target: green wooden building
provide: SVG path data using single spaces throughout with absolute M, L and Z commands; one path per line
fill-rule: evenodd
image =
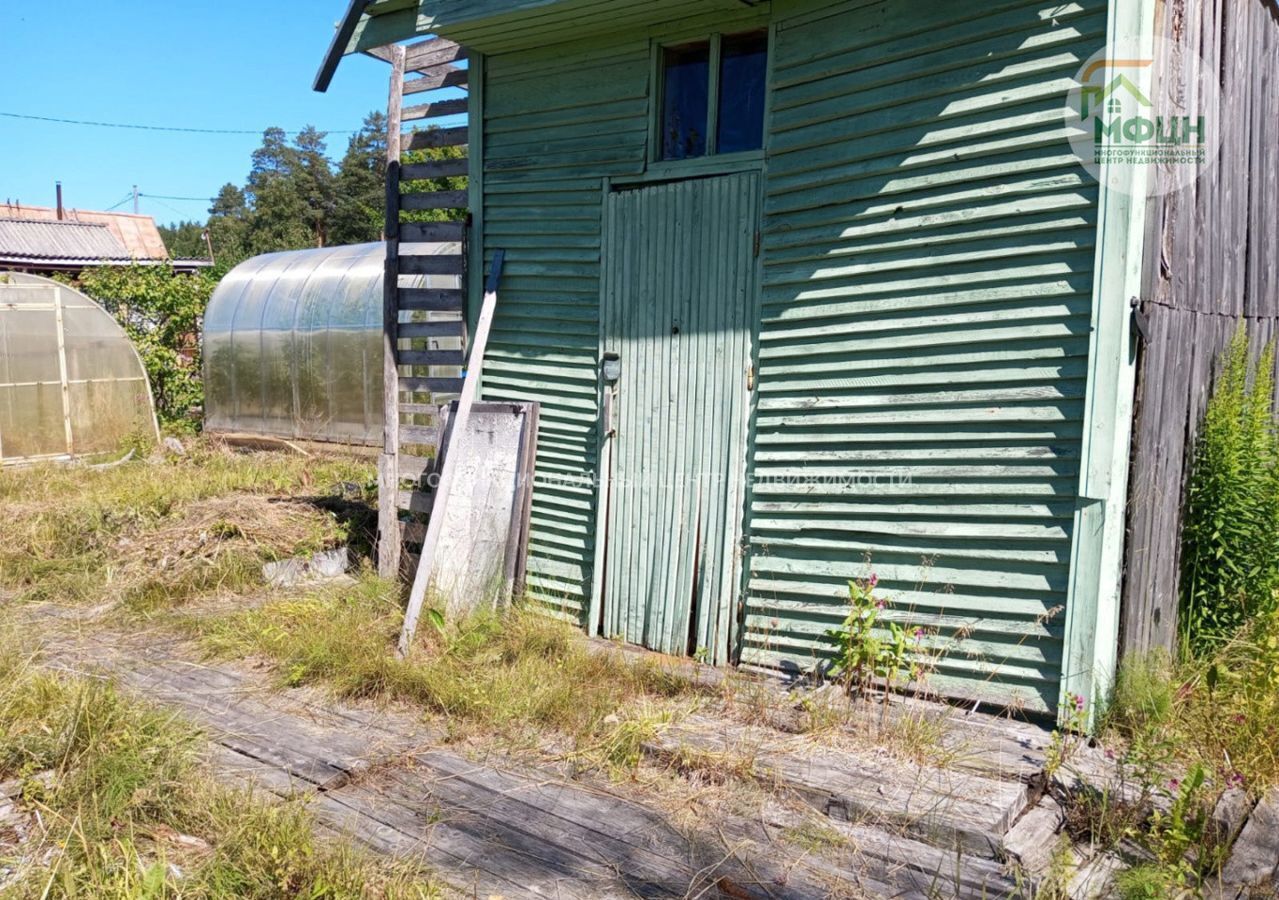
M 948 694 L 1050 713 L 1067 691 L 1092 697 L 1115 668 L 1127 472 L 1136 356 L 1129 299 L 1140 293 L 1144 208 L 1136 170 L 1098 181 L 1080 165 L 1067 141 L 1066 96 L 1083 61 L 1112 42 L 1154 32 L 1152 0 L 1002 0 L 981 4 L 917 0 L 355 0 L 319 78 L 322 89 L 343 52 L 371 52 L 407 68 L 404 118 L 444 125 L 405 146 L 468 145 L 468 285 L 467 309 L 474 318 L 493 253 L 505 251 L 493 331 L 483 355 L 483 398 L 541 403 L 526 589 L 531 598 L 598 635 L 755 669 L 807 672 L 830 651 L 825 633 L 848 615 L 848 580 L 876 575 L 891 617 L 940 654 L 929 683 Z M 433 106 L 411 106 L 418 92 L 453 89 Z

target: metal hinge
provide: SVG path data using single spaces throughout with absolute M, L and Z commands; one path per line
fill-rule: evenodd
M 753 254 L 755 258 L 759 258 L 761 247 L 761 233 L 758 229 L 754 234 L 753 243 Z
M 755 387 L 755 372 L 753 362 L 748 362 L 746 374 L 746 388 L 748 393 L 753 392 Z

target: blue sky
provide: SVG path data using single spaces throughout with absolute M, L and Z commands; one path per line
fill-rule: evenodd
M 103 210 L 124 198 L 135 183 L 143 194 L 210 198 L 224 182 L 243 183 L 262 129 L 275 125 L 294 131 L 308 124 L 335 131 L 357 129 L 367 112 L 385 107 L 388 66 L 365 56 L 346 59 L 326 95 L 312 92 L 311 83 L 347 0 L 223 0 L 188 3 L 154 0 L 63 0 L 31 4 L 0 0 L 0 112 L 85 120 L 204 128 L 251 129 L 259 135 L 192 135 L 45 123 L 0 117 L 0 200 L 18 200 L 31 205 L 53 205 L 55 180 L 62 180 L 66 205 Z M 182 218 L 204 220 L 208 202 L 144 198 L 140 210 L 163 223 Z M 348 135 L 331 134 L 329 154 L 341 156 Z

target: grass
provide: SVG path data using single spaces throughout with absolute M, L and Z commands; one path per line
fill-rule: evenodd
M 335 485 L 362 495 L 374 477 L 369 464 L 347 458 L 233 453 L 209 442 L 195 441 L 185 456 L 167 456 L 135 461 L 105 471 L 56 465 L 0 471 L 0 516 L 6 523 L 6 539 L 0 549 L 0 584 L 22 600 L 93 604 L 108 597 L 139 613 L 182 604 L 193 597 L 219 589 L 242 590 L 261 584 L 261 563 L 351 542 L 367 553 L 367 517 L 350 515 L 356 504 L 344 504 L 334 492 Z
M 251 792 L 219 786 L 204 776 L 205 739 L 185 721 L 134 699 L 104 680 L 56 675 L 40 669 L 20 648 L 17 631 L 0 630 L 0 782 L 21 781 L 20 807 L 31 815 L 30 832 L 20 844 L 0 839 L 0 891 L 6 897 L 183 898 L 417 898 L 438 896 L 436 887 L 418 871 L 369 856 L 349 843 L 318 841 L 312 817 L 301 801 L 271 802 Z
M 516 744 L 535 745 L 550 731 L 577 757 L 620 765 L 637 758 L 638 744 L 672 715 L 671 701 L 690 701 L 707 692 L 674 671 L 653 662 L 621 659 L 617 653 L 595 651 L 575 628 L 518 605 L 501 612 L 484 610 L 454 623 L 436 627 L 425 616 L 417 647 L 406 660 L 392 653 L 403 617 L 397 587 L 365 573 L 353 587 L 315 591 L 303 599 L 285 599 L 217 618 L 190 617 L 185 624 L 212 655 L 225 658 L 256 657 L 270 661 L 282 685 L 325 684 L 342 697 L 405 701 L 430 711 L 458 737 L 476 729 L 499 734 Z

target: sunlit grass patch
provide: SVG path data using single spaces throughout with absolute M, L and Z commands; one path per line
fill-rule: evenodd
M 0 548 L 0 584 L 26 600 L 71 603 L 120 602 L 134 611 L 150 612 L 216 589 L 240 590 L 261 582 L 261 563 L 352 542 L 367 553 L 372 505 L 346 502 L 340 495 L 348 492 L 365 500 L 373 470 L 367 462 L 341 457 L 307 457 L 278 453 L 238 454 L 205 442 L 194 442 L 187 455 L 139 460 L 107 470 L 53 466 L 0 470 L 0 515 L 6 523 L 6 540 Z
M 516 741 L 534 742 L 544 735 L 580 754 L 594 753 L 614 762 L 637 755 L 626 733 L 643 733 L 634 723 L 653 718 L 643 711 L 644 703 L 686 704 L 709 691 L 656 662 L 622 659 L 619 654 L 593 649 L 579 630 L 518 605 L 504 610 L 482 610 L 455 622 L 431 624 L 425 617 L 417 646 L 405 660 L 393 653 L 402 618 L 397 586 L 365 574 L 355 586 L 318 590 L 303 599 L 282 600 L 219 618 L 190 619 L 188 624 L 212 654 L 226 658 L 259 657 L 271 660 L 280 682 L 289 686 L 321 682 L 345 697 L 406 701 L 426 709 L 456 734 L 484 728 Z

